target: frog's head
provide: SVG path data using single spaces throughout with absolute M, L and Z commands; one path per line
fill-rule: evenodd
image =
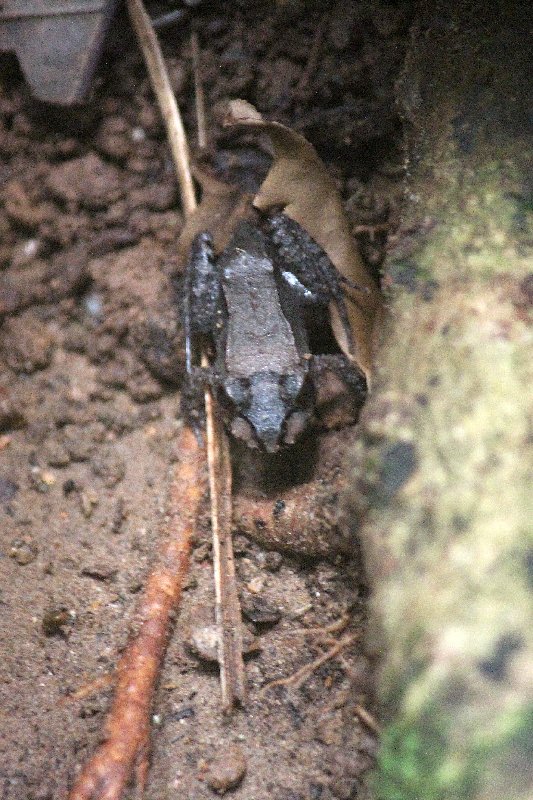
M 306 377 L 303 371 L 280 375 L 270 371 L 254 373 L 250 378 L 228 378 L 224 383 L 224 390 L 233 407 L 233 415 L 230 427 L 232 434 L 252 447 L 258 447 L 269 453 L 276 453 L 282 446 L 293 444 L 305 428 L 310 415 L 309 411 L 305 408 L 304 398 L 306 394 Z

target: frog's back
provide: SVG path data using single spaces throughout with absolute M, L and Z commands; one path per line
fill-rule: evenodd
M 248 376 L 258 372 L 289 373 L 300 365 L 300 358 L 292 329 L 281 307 L 273 262 L 268 253 L 265 235 L 250 222 L 245 221 L 239 225 L 232 240 L 220 258 L 219 265 L 223 290 L 228 312 L 226 347 L 226 363 L 230 372 L 237 376 Z

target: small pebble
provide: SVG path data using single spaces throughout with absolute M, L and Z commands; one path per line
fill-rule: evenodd
M 244 597 L 241 602 L 242 612 L 245 618 L 254 623 L 260 625 L 275 625 L 281 618 L 281 611 L 276 607 L 271 605 L 260 596 L 253 596 L 251 597 Z
M 92 514 L 94 508 L 98 503 L 98 497 L 92 490 L 86 490 L 81 492 L 80 496 L 80 500 L 81 508 L 83 515 L 88 519 Z
M 30 469 L 30 481 L 32 488 L 41 493 L 47 493 L 52 485 L 55 483 L 55 478 L 50 472 L 42 470 L 40 467 L 35 466 Z
M 193 706 L 182 706 L 169 714 L 168 719 L 175 722 L 185 720 L 194 717 L 196 712 Z
M 259 594 L 263 589 L 265 584 L 265 580 L 263 576 L 257 576 L 252 579 L 246 586 L 247 590 L 253 594 Z
M 33 543 L 18 539 L 12 542 L 9 552 L 9 556 L 15 560 L 20 566 L 24 566 L 33 562 L 36 558 L 38 553 L 38 549 Z
M 118 570 L 112 566 L 101 562 L 97 562 L 86 566 L 81 570 L 80 575 L 88 577 L 101 581 L 112 581 L 118 573 Z
M 146 131 L 141 127 L 135 127 L 131 129 L 130 134 L 131 138 L 134 143 L 138 143 L 143 142 L 146 138 Z
M 60 443 L 55 441 L 51 441 L 46 444 L 45 451 L 45 457 L 48 464 L 53 467 L 58 467 L 58 468 L 66 466 L 70 463 L 70 456 L 66 448 Z
M 69 610 L 64 607 L 53 608 L 46 611 L 43 616 L 42 623 L 42 630 L 46 636 L 64 635 L 64 626 L 72 623 L 76 617 L 75 612 Z
M 217 625 L 207 625 L 192 629 L 190 635 L 188 643 L 192 653 L 202 660 L 212 662 L 218 662 L 218 656 L 219 629 Z
M 231 745 L 215 756 L 208 765 L 206 780 L 208 786 L 219 794 L 223 794 L 239 785 L 245 776 L 247 765 L 243 751 L 238 745 Z
M 188 640 L 188 645 L 192 653 L 201 660 L 212 662 L 218 662 L 219 627 L 213 623 L 213 625 L 197 626 L 191 630 Z M 248 654 L 256 652 L 261 648 L 257 638 L 244 627 L 242 628 L 243 644 L 243 653 Z
M 100 319 L 103 314 L 103 304 L 101 295 L 95 292 L 90 292 L 84 296 L 83 302 L 85 309 L 90 316 L 96 319 Z
M 120 534 L 123 524 L 127 517 L 127 512 L 125 507 L 125 503 L 123 497 L 119 497 L 116 502 L 115 508 L 112 521 L 111 528 L 111 532 L 114 534 Z
M 49 487 L 54 486 L 57 481 L 55 475 L 51 472 L 47 470 L 43 470 L 41 474 L 41 479 L 44 484 Z

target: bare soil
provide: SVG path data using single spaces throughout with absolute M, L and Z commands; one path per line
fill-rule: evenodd
M 97 743 L 111 691 L 109 687 L 80 700 L 68 700 L 68 694 L 110 673 L 127 638 L 137 596 L 155 553 L 179 416 L 179 389 L 183 366 L 182 338 L 171 277 L 184 266 L 177 263 L 176 242 L 183 222 L 164 132 L 127 19 L 117 17 L 88 105 L 74 112 L 40 107 L 28 96 L 18 70 L 6 58 L 1 62 L 0 113 L 0 313 L 3 318 L 0 348 L 0 709 L 0 794 L 3 800 L 63 800 L 81 764 Z M 146 798 L 208 798 L 239 780 L 233 794 L 237 800 L 323 800 L 363 796 L 362 776 L 373 765 L 376 738 L 356 714 L 357 703 L 372 711 L 370 668 L 362 649 L 367 591 L 355 540 L 351 552 L 313 559 L 309 551 L 280 554 L 236 534 L 237 569 L 246 623 L 256 642 L 247 662 L 251 702 L 229 721 L 221 715 L 217 671 L 193 649 L 192 634 L 214 618 L 210 534 L 204 525 L 196 543 L 187 589 L 168 651 L 154 712 L 152 768 Z M 190 12 L 186 22 L 161 33 L 171 79 L 190 131 L 195 129 L 189 37 L 192 21 L 199 31 L 211 140 L 224 148 L 217 115 L 223 101 L 240 95 L 258 106 L 262 112 L 303 132 L 315 145 L 337 179 L 369 267 L 377 271 L 384 253 L 385 231 L 367 227 L 394 221 L 401 188 L 400 126 L 394 110 L 393 85 L 401 65 L 410 20 L 408 7 L 400 3 L 357 3 L 348 1 L 328 4 L 207 3 Z M 357 641 L 339 657 L 325 663 L 298 687 L 264 685 L 290 675 L 328 649 L 301 629 L 329 626 L 348 612 Z M 328 440 L 333 453 L 357 434 L 342 431 Z

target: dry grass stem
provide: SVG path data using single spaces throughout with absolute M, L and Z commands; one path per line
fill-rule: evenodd
M 172 89 L 158 40 L 149 17 L 144 8 L 142 0 L 127 0 L 128 11 L 142 51 L 154 92 L 166 126 L 168 139 L 176 169 L 183 209 L 185 216 L 190 216 L 197 206 L 193 180 L 191 175 L 189 150 L 186 136 L 181 116 Z
M 205 97 L 201 78 L 200 61 L 200 51 L 198 33 L 194 30 L 191 34 L 191 48 L 193 64 L 193 68 L 195 92 L 195 104 L 197 127 L 197 139 L 199 148 L 204 150 L 207 146 L 207 129 L 205 103 Z
M 228 439 L 215 413 L 212 394 L 209 388 L 205 394 L 208 464 L 211 501 L 211 510 L 216 606 L 216 620 L 219 627 L 219 660 L 223 708 L 228 713 L 237 704 L 244 705 L 246 698 L 246 684 L 242 648 L 241 610 L 236 585 L 234 559 L 231 533 L 232 511 L 231 494 L 232 488 L 231 484 L 232 480 Z
M 232 708 L 237 702 L 243 704 L 245 699 L 245 680 L 243 659 L 240 608 L 236 586 L 231 535 L 231 469 L 225 433 L 217 421 L 211 392 L 207 391 L 205 397 L 212 530 L 214 539 L 215 566 L 216 615 L 220 628 L 220 663 L 223 703 L 225 710 Z M 129 10 L 144 56 L 159 106 L 167 127 L 167 133 L 180 184 L 182 203 L 186 216 L 190 216 L 196 208 L 196 201 L 190 169 L 189 153 L 180 114 L 171 89 L 167 71 L 155 33 L 141 0 L 127 0 Z M 194 67 L 199 142 L 206 141 L 205 106 L 199 71 L 199 49 L 197 36 L 193 33 L 191 41 Z M 207 365 L 207 359 L 202 355 L 203 366 Z

